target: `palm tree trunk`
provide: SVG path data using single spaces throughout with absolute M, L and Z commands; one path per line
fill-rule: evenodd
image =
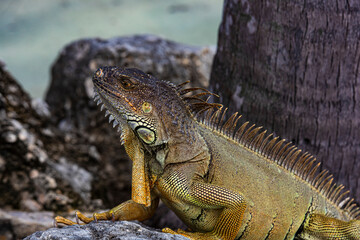
M 261 125 L 279 135 L 292 141 L 302 149 L 315 155 L 325 168 L 334 174 L 335 180 L 350 189 L 353 197 L 360 201 L 360 75 L 359 71 L 360 59 L 360 0 L 341 1 L 329 0 L 325 1 L 315 0 L 278 1 L 272 0 L 265 1 L 255 0 L 249 1 L 225 0 L 223 16 L 219 31 L 218 49 L 214 60 L 210 83 L 211 90 L 220 94 L 220 101 L 232 111 L 239 111 L 246 119 Z

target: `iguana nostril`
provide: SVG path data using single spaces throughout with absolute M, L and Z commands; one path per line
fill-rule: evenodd
M 96 71 L 95 76 L 98 77 L 102 77 L 103 76 L 103 72 L 101 68 L 100 68 Z

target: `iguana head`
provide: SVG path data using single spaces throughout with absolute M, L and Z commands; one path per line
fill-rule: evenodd
M 182 85 L 177 87 L 171 83 L 159 80 L 139 70 L 130 68 L 126 69 L 117 67 L 102 67 L 96 71 L 93 78 L 95 97 L 98 104 L 102 103 L 102 109 L 106 107 L 106 115 L 110 115 L 109 120 L 114 121 L 113 126 L 118 126 L 121 133 L 121 141 L 125 146 L 125 150 L 133 161 L 132 198 L 135 202 L 150 206 L 149 159 L 154 162 L 150 166 L 153 174 L 159 174 L 168 164 L 209 159 L 209 156 L 203 154 L 206 150 L 204 141 L 196 130 L 194 117 L 191 110 L 199 108 L 205 110 L 216 105 L 211 104 L 196 97 L 187 98 L 191 101 L 196 100 L 193 105 L 188 103 L 183 95 L 199 88 L 191 88 L 180 90 Z M 197 96 L 204 96 L 203 92 Z M 202 89 L 208 94 L 207 90 Z
M 115 127 L 118 123 L 121 131 L 121 138 L 126 141 L 130 128 L 146 146 L 156 146 L 167 142 L 170 138 L 178 129 L 185 128 L 186 123 L 184 121 L 189 118 L 190 113 L 186 106 L 177 93 L 174 84 L 159 80 L 137 69 L 127 68 L 127 69 L 116 67 L 101 67 L 95 73 L 93 79 L 95 94 L 95 99 L 103 104 L 107 110 L 107 114 L 111 114 L 110 120 L 115 119 L 113 124 Z

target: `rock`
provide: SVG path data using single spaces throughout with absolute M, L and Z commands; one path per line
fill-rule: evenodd
M 18 239 L 23 238 L 36 231 L 40 231 L 45 230 L 52 227 L 53 217 L 54 219 L 54 213 L 50 212 L 38 212 L 34 213 L 18 211 L 5 211 L 0 209 L 0 239 Z
M 80 175 L 74 174 L 71 179 L 64 178 L 62 172 L 57 170 L 60 166 L 64 165 L 59 159 L 69 157 L 76 160 L 79 156 L 79 151 L 71 151 L 73 144 L 65 144 L 64 138 L 62 134 L 57 128 L 57 126 L 49 121 L 49 116 L 50 112 L 46 110 L 46 104 L 38 102 L 35 104 L 30 97 L 4 68 L 0 67 L 0 152 L 0 190 L 2 194 L 0 196 L 0 208 L 20 209 L 29 211 L 50 210 L 69 210 L 72 202 L 77 201 L 85 203 L 89 202 L 91 187 L 75 188 L 71 187 L 76 183 L 84 183 L 83 179 L 79 180 Z M 76 143 L 85 142 L 81 139 L 75 139 Z M 88 185 L 91 185 L 91 178 L 88 177 Z M 36 109 L 32 106 L 37 105 Z
M 84 200 L 87 205 L 90 201 L 91 197 L 90 190 L 91 192 L 91 185 L 93 178 L 92 174 L 90 173 L 86 170 L 80 167 L 76 164 L 70 163 L 67 162 L 65 158 L 61 158 L 59 163 L 49 163 L 55 171 L 57 171 L 63 178 L 69 182 L 72 188 L 75 192 L 79 193 Z M 74 176 L 76 179 L 76 181 L 74 181 Z
M 137 222 L 123 221 L 119 222 L 104 221 L 96 223 L 94 222 L 86 225 L 78 225 L 70 226 L 62 228 L 52 228 L 45 231 L 36 232 L 29 236 L 23 240 L 51 240 L 64 239 L 81 240 L 104 239 L 135 240 L 139 239 L 164 240 L 189 240 L 185 237 L 180 235 L 175 235 L 166 233 L 147 227 L 144 225 Z
M 0 209 L 16 209 L 17 211 L 0 211 L 0 239 L 16 239 L 24 237 L 35 231 L 44 230 L 52 225 L 54 214 L 50 212 L 43 212 L 43 210 L 62 211 L 72 211 L 72 203 L 87 204 L 90 208 L 99 207 L 99 204 L 92 204 L 95 200 L 90 198 L 92 178 L 91 174 L 75 174 L 70 178 L 63 178 L 63 172 L 58 170 L 63 165 L 65 169 L 68 165 L 60 160 L 68 157 L 71 162 L 72 169 L 76 169 L 76 173 L 87 173 L 85 169 L 76 164 L 76 160 L 88 156 L 75 148 L 87 149 L 86 139 L 77 138 L 67 143 L 64 139 L 63 133 L 50 120 L 50 112 L 46 110 L 44 102 L 35 104 L 37 109 L 34 108 L 34 103 L 29 96 L 5 69 L 4 64 L 0 68 L 0 193 Z M 81 187 L 72 187 L 82 185 Z
M 36 112 L 39 116 L 46 118 L 50 118 L 51 114 L 50 113 L 49 108 L 46 102 L 41 99 L 33 99 L 31 102 L 32 107 Z

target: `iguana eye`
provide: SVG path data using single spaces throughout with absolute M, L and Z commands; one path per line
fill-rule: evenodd
M 144 113 L 150 113 L 152 110 L 152 105 L 150 103 L 146 102 L 144 102 L 142 106 L 142 109 Z
M 140 127 L 136 129 L 136 131 L 139 136 L 146 144 L 150 144 L 154 143 L 156 139 L 154 131 L 151 130 L 147 128 L 143 127 Z

